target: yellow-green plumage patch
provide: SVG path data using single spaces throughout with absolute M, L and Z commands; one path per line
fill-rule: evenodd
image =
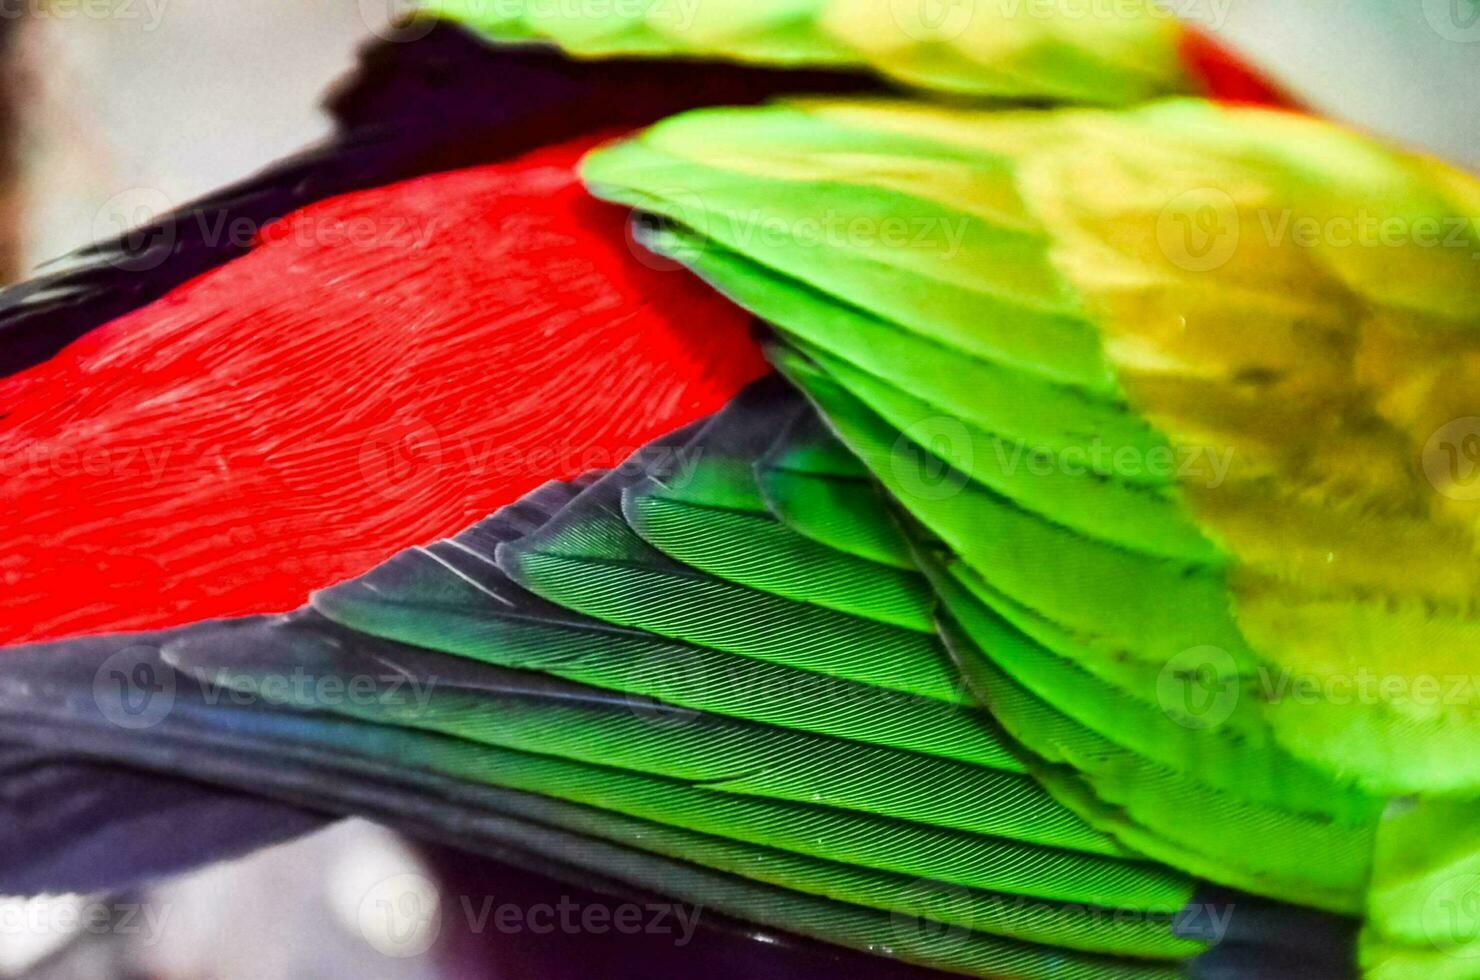
M 1132 847 L 1239 886 L 1342 909 L 1362 903 L 1389 930 L 1369 950 L 1415 942 L 1411 893 L 1391 858 L 1372 864 L 1371 849 L 1404 853 L 1378 816 L 1388 798 L 1425 793 L 1480 818 L 1480 670 L 1480 522 L 1468 489 L 1465 448 L 1480 434 L 1480 186 L 1471 178 L 1318 121 L 1277 113 L 1172 101 L 1129 111 L 991 111 L 855 99 L 687 114 L 588 160 L 585 176 L 596 193 L 667 217 L 650 241 L 774 324 L 793 350 L 780 361 L 906 511 L 946 546 L 957 633 L 985 657 L 981 675 L 1012 705 L 1043 703 L 1006 724 L 1030 748 L 1054 762 L 1042 774 L 1061 799 Z M 1180 718 L 1175 686 L 1189 683 L 1188 657 L 1220 700 L 1209 731 L 1162 740 L 1135 718 Z M 1250 828 L 1287 820 L 1281 840 L 1305 845 L 1240 856 L 1238 806 Z M 1056 740 L 1068 723 L 1133 753 L 1124 765 Z M 1188 829 L 1208 789 L 1228 794 L 1227 824 Z M 991 613 L 996 634 L 968 629 L 971 609 Z M 1429 876 L 1460 865 L 1435 853 Z M 887 240 L 883 230 L 907 226 L 922 233 Z M 1016 446 L 1038 470 L 1010 466 Z
M 987 112 L 855 100 L 688 114 L 589 160 L 585 173 L 596 192 L 654 210 L 681 226 L 654 241 L 772 320 L 906 433 L 933 414 L 960 421 L 972 480 L 955 496 L 932 502 L 936 531 L 1004 593 L 1156 667 L 1199 644 L 1223 648 L 1245 677 L 1260 676 L 1258 713 L 1288 750 L 1381 793 L 1480 786 L 1476 705 L 1426 706 L 1376 695 L 1376 703 L 1308 706 L 1282 694 L 1281 677 L 1320 687 L 1363 666 L 1407 680 L 1465 673 L 1480 629 L 1469 610 L 1480 590 L 1472 523 L 1416 466 L 1432 433 L 1465 414 L 1467 350 L 1480 351 L 1480 238 L 1472 214 L 1474 186 L 1433 164 L 1381 149 L 1331 126 L 1273 113 L 1174 102 L 1129 112 Z M 1448 227 L 1458 247 L 1428 248 L 1423 237 L 1341 247 L 1329 238 L 1343 216 L 1391 228 Z M 1134 489 L 1127 474 L 1068 464 L 1067 449 L 1090 455 L 1105 432 L 1121 468 L 1160 472 L 1175 489 L 1164 504 Z M 993 413 L 1011 389 L 1023 404 L 1078 405 L 1068 432 L 1035 421 L 1030 407 Z M 1040 478 L 1004 471 L 1002 451 L 1016 443 L 1051 459 Z M 958 379 L 984 361 L 1003 383 L 984 383 L 978 404 Z M 1186 220 L 1216 220 L 1209 243 L 1183 242 Z M 916 243 L 885 238 L 892 221 L 927 231 Z M 869 358 L 870 331 L 904 356 Z M 1012 548 L 1031 548 L 1037 562 L 1014 559 Z
M 620 0 L 608 3 L 564 3 L 551 0 L 429 0 L 420 6 L 426 13 L 463 23 L 500 43 L 553 43 L 576 57 L 714 58 L 791 67 L 868 68 L 907 85 L 949 94 L 1001 98 L 1052 99 L 1117 105 L 1188 89 L 1178 55 L 1179 24 L 1151 0 L 1088 5 L 1079 0 L 977 0 L 941 5 L 932 0 Z

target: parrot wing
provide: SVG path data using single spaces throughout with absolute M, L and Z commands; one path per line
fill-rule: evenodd
M 1224 883 L 1326 909 L 1367 913 L 1379 932 L 1425 948 L 1434 929 L 1415 909 L 1475 864 L 1468 833 L 1480 777 L 1474 698 L 1441 694 L 1466 678 L 1476 636 L 1472 435 L 1480 301 L 1480 183 L 1438 162 L 1403 154 L 1322 121 L 1176 100 L 1125 111 L 989 112 L 891 101 L 800 101 L 761 109 L 689 113 L 587 159 L 585 174 L 597 194 L 654 212 L 645 239 L 775 325 L 782 342 L 772 357 L 887 490 L 944 609 L 943 635 L 995 717 L 1040 760 L 1036 770 L 1060 801 L 1137 851 Z M 1422 817 L 1385 820 L 1393 800 L 1417 796 Z M 1425 846 L 1436 826 L 1449 828 L 1454 847 Z M 1256 847 L 1246 835 L 1277 827 L 1276 844 Z
M 919 621 L 925 578 L 899 569 L 872 586 L 872 562 L 800 534 L 766 506 L 761 488 L 768 459 L 844 455 L 823 429 L 796 427 L 812 410 L 773 378 L 749 390 L 718 416 L 659 441 L 604 476 L 547 486 L 453 538 L 400 554 L 366 576 L 323 591 L 300 613 L 193 626 L 138 638 L 131 647 L 87 639 L 8 652 L 9 695 L 0 706 L 0 733 L 23 730 L 83 756 L 157 769 L 339 813 L 362 813 L 475 850 L 523 849 L 747 920 L 974 976 L 1176 977 L 1188 961 L 1272 970 L 1297 962 L 1334 969 L 1351 953 L 1348 924 L 1315 916 L 1298 937 L 1279 908 L 1246 895 L 1219 899 L 1236 912 L 1227 934 L 1199 935 L 1198 913 L 1219 891 L 1132 853 L 1044 790 L 1021 747 L 966 696 L 932 627 Z M 409 804 L 381 788 L 422 788 Z M 117 718 L 137 727 L 117 739 Z

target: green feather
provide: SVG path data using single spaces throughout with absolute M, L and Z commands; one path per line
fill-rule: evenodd
M 917 0 L 871 3 L 864 0 L 649 0 L 584 9 L 536 0 L 490 3 L 480 0 L 428 0 L 418 9 L 464 24 L 500 43 L 552 42 L 576 57 L 718 58 L 791 67 L 869 68 L 908 85 L 958 95 L 1001 98 L 1049 98 L 1101 103 L 1125 102 L 1189 88 L 1176 49 L 1181 28 L 1148 0 L 1127 0 L 1091 18 L 1072 5 L 1024 5 L 1001 0 L 978 0 L 941 10 Z
M 919 334 L 823 294 L 804 283 L 786 279 L 682 227 L 672 226 L 642 233 L 642 241 L 657 252 L 687 263 L 718 289 L 775 325 L 793 345 L 849 364 L 904 391 L 927 392 L 942 411 L 1013 442 L 1042 452 L 1061 453 L 1082 462 L 1086 471 L 1137 485 L 1166 485 L 1166 477 L 1129 461 L 1145 459 L 1151 452 L 1170 452 L 1166 442 L 1123 404 L 1087 396 L 1078 388 L 1050 383 Z
M 908 542 L 898 531 L 867 470 L 828 433 L 814 413 L 808 413 L 786 430 L 755 466 L 757 485 L 768 509 L 793 531 L 828 548 L 892 568 L 916 570 Z M 839 457 L 848 461 L 840 466 Z
M 924 633 L 933 633 L 933 596 L 918 574 L 889 568 L 826 548 L 796 534 L 772 518 L 700 506 L 634 487 L 623 495 L 623 510 L 630 526 L 648 542 L 674 559 L 718 577 L 765 592 Z
M 499 565 L 520 585 L 549 600 L 598 619 L 721 650 L 956 704 L 967 702 L 936 638 L 700 575 L 674 564 L 641 540 L 617 514 L 606 513 L 584 522 L 537 535 L 499 551 Z
M 1229 652 L 1229 663 L 1247 676 L 1253 675 L 1252 659 L 1229 616 L 1223 580 L 1216 570 L 1127 552 L 1081 536 L 1020 509 L 959 473 L 956 478 L 944 471 L 920 476 L 899 459 L 900 436 L 832 379 L 794 356 L 783 355 L 778 366 L 820 406 L 851 450 L 856 451 L 895 498 L 959 554 L 995 588 L 1043 618 L 1087 639 L 1084 652 L 1101 656 L 1105 669 L 1155 674 L 1162 666 L 1190 647 L 1211 644 Z M 1120 664 L 1126 652 L 1136 655 L 1139 662 Z
M 442 651 L 500 666 L 537 671 L 626 694 L 638 711 L 652 699 L 687 708 L 977 763 L 999 769 L 1019 768 L 1016 759 L 991 736 L 989 722 L 965 707 L 771 661 L 683 643 L 530 604 L 530 597 L 508 589 L 495 594 L 466 580 L 430 555 L 412 552 L 368 578 L 317 594 L 314 607 L 336 622 L 368 634 Z
M 15 675 L 36 682 L 31 695 L 12 701 L 13 688 L 0 689 L 0 733 L 40 739 L 97 760 L 111 760 L 250 789 L 318 809 L 352 808 L 422 836 L 438 837 L 590 884 L 593 873 L 723 914 L 864 949 L 886 945 L 904 960 L 981 976 L 1054 977 L 1060 970 L 1085 980 L 1176 976 L 1171 964 L 1095 955 L 1109 948 L 1134 957 L 1182 957 L 1199 945 L 1171 937 L 1169 912 L 1114 916 L 1113 910 L 1035 900 L 831 862 L 689 831 L 608 810 L 508 788 L 555 779 L 573 796 L 602 778 L 582 782 L 582 770 L 408 729 L 247 706 L 231 697 L 203 698 L 182 682 L 170 711 L 140 739 L 120 739 L 112 722 L 77 710 L 99 665 L 120 648 L 139 649 L 135 639 L 12 658 Z M 249 662 L 284 664 L 284 647 L 311 654 L 323 646 L 319 628 L 299 617 L 187 628 L 170 637 L 170 659 L 188 671 L 219 662 L 247 638 Z M 375 692 L 394 701 L 399 687 Z M 344 634 L 340 651 L 359 642 Z M 1028 938 L 1039 936 L 1055 946 L 1037 946 Z M 398 650 L 381 648 L 395 662 Z

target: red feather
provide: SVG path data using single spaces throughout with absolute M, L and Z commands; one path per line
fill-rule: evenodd
M 1287 109 L 1299 109 L 1298 101 L 1245 62 L 1235 53 L 1209 36 L 1191 27 L 1185 27 L 1182 36 L 1182 61 L 1192 75 L 1201 82 L 1206 96 L 1217 101 L 1233 104 L 1248 104 Z
M 400 549 L 453 533 L 547 480 L 616 465 L 638 445 L 717 409 L 765 368 L 749 337 L 748 317 L 691 276 L 644 265 L 627 243 L 624 211 L 594 202 L 582 190 L 573 167 L 593 141 L 581 139 L 507 163 L 430 176 L 322 202 L 265 229 L 257 250 L 84 337 L 48 361 L 0 384 L 0 644 L 92 633 L 161 628 L 207 618 L 292 609 L 313 589 L 362 573 Z

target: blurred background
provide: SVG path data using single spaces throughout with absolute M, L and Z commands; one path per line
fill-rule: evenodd
M 10 178 L 6 204 L 8 273 L 12 276 L 91 241 L 124 231 L 149 211 L 187 202 L 325 135 L 330 126 L 318 107 L 319 95 L 352 65 L 356 48 L 391 21 L 391 0 L 241 0 L 228 4 L 192 0 L 0 0 L 0 30 L 8 36 L 2 92 Z
M 382 35 L 407 5 L 396 0 L 0 0 L 0 284 L 23 278 L 51 258 L 112 235 L 238 178 L 327 134 L 319 96 L 352 65 L 357 47 Z M 27 902 L 0 898 L 0 978 L 156 977 L 171 980 L 324 977 L 415 978 L 462 975 L 435 951 L 438 896 L 422 857 L 389 834 L 361 822 L 352 824 L 135 896 L 71 896 Z M 1164 0 L 1177 13 L 1218 35 L 1316 109 L 1480 169 L 1476 93 L 1480 91 L 1480 4 L 1473 0 L 1352 0 L 1305 5 L 1283 0 Z M 365 914 L 367 900 L 385 881 L 400 881 L 390 917 Z

